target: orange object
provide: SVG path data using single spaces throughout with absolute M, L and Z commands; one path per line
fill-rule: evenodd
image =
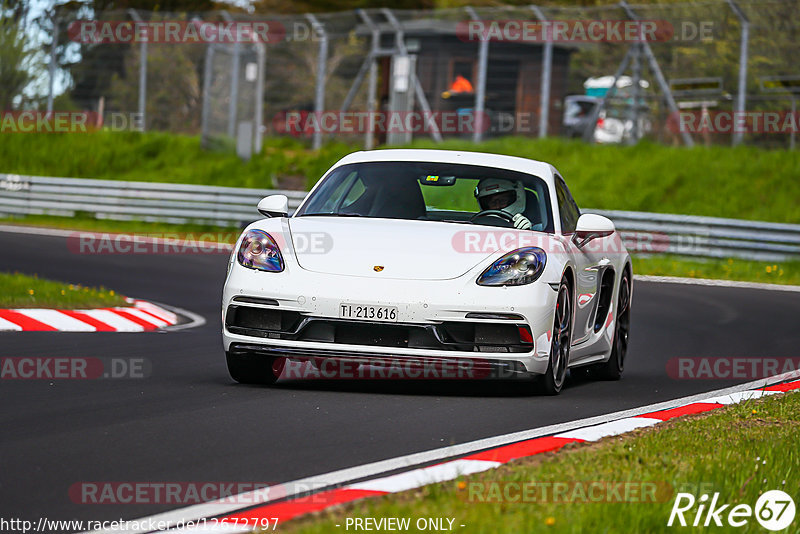
M 464 77 L 458 74 L 450 87 L 450 92 L 457 93 L 469 93 L 473 92 L 473 87 L 471 83 Z

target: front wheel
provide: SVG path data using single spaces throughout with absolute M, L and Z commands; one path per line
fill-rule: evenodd
M 227 367 L 230 375 L 236 382 L 244 384 L 252 384 L 269 385 L 273 384 L 277 381 L 283 370 L 285 363 L 285 358 L 263 356 L 247 353 L 240 353 L 226 352 Z
M 572 325 L 571 293 L 566 281 L 562 280 L 559 288 L 554 316 L 551 347 L 547 370 L 543 376 L 539 377 L 539 391 L 546 395 L 556 395 L 560 393 L 565 381 L 570 352 Z

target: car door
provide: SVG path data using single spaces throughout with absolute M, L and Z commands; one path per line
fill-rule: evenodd
M 597 306 L 597 299 L 600 282 L 600 271 L 607 262 L 603 260 L 603 251 L 593 247 L 578 248 L 570 238 L 567 246 L 569 253 L 573 259 L 576 267 L 576 291 L 574 307 L 573 346 L 586 342 L 593 332 L 594 316 Z M 555 179 L 557 201 L 563 234 L 571 238 L 575 232 L 580 211 L 563 179 L 556 174 Z M 571 360 L 579 359 L 582 355 L 578 352 L 571 355 Z

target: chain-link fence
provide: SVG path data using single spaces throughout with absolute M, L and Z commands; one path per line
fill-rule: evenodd
M 53 83 L 48 105 L 97 112 L 106 125 L 202 135 L 206 144 L 235 144 L 243 157 L 260 148 L 263 136 L 291 136 L 317 146 L 329 139 L 365 144 L 401 144 L 417 138 L 443 139 L 456 137 L 477 140 L 504 135 L 581 137 L 594 142 L 633 143 L 643 138 L 670 144 L 755 144 L 778 147 L 793 147 L 798 124 L 794 98 L 800 87 L 800 75 L 794 61 L 800 54 L 797 0 L 708 0 L 667 4 L 616 4 L 605 6 L 516 6 L 421 10 L 368 9 L 326 14 L 282 16 L 220 12 L 182 13 L 121 11 L 95 14 L 62 10 L 54 14 L 50 77 L 68 82 Z

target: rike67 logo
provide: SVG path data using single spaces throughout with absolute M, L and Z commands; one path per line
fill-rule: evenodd
M 791 496 L 780 490 L 770 490 L 759 496 L 753 508 L 748 504 L 721 504 L 718 492 L 714 493 L 709 502 L 709 494 L 704 494 L 698 499 L 691 493 L 677 493 L 668 521 L 667 526 L 721 527 L 725 525 L 738 528 L 746 525 L 754 517 L 759 524 L 764 528 L 771 531 L 782 531 L 792 524 L 796 513 L 795 503 Z

